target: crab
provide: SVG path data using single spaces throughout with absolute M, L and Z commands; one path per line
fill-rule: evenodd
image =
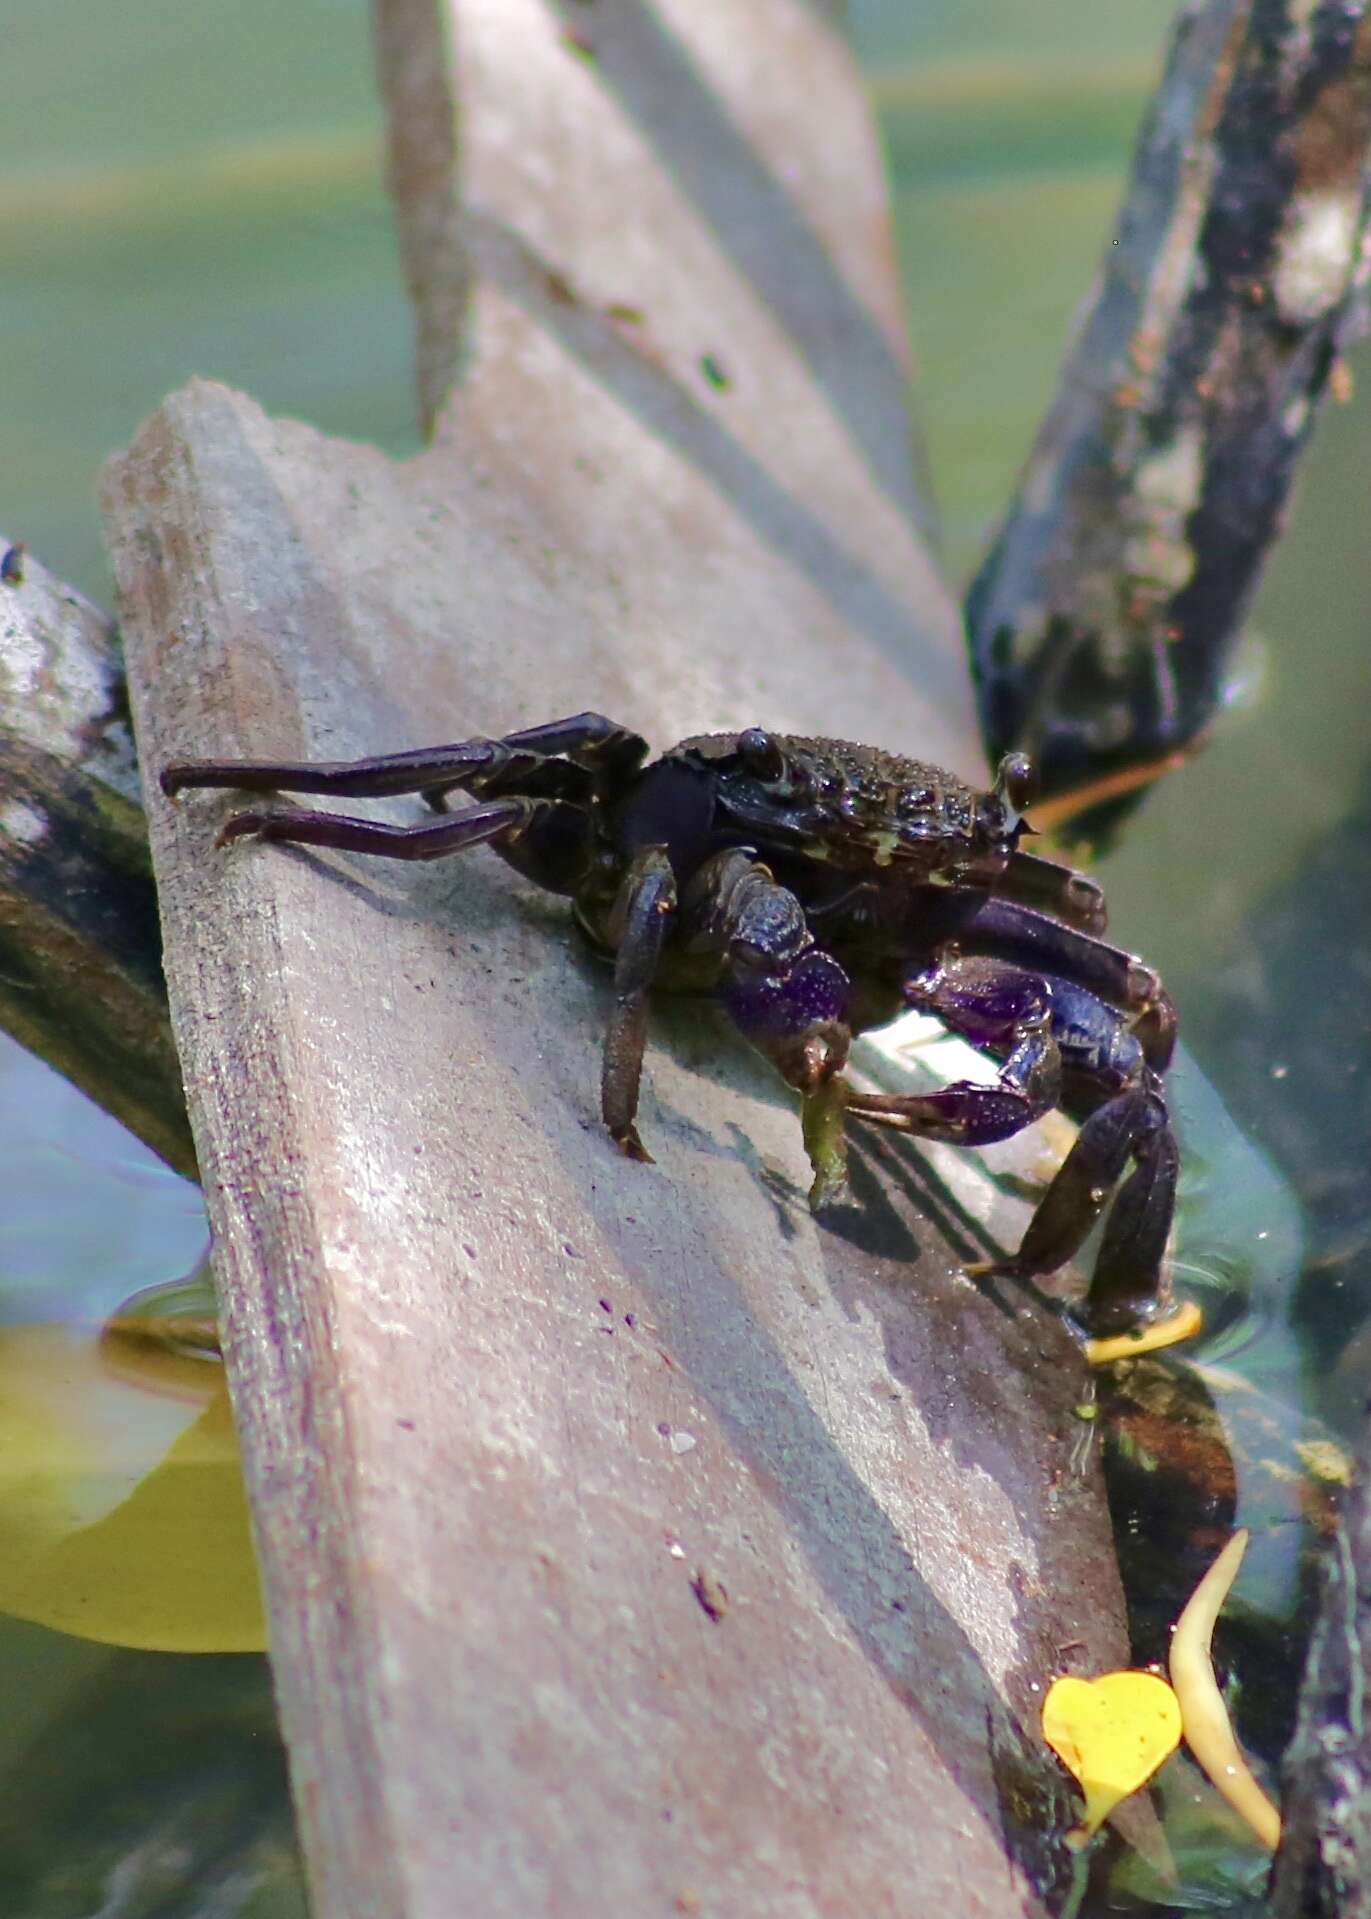
M 569 898 L 588 940 L 613 963 L 613 1002 L 603 1054 L 601 1108 L 610 1136 L 631 1159 L 649 1159 L 636 1125 L 651 986 L 714 994 L 738 1029 L 799 1095 L 819 1205 L 841 1192 L 846 1120 L 972 1147 L 1006 1139 L 1058 1106 L 1080 1124 L 1074 1144 L 1037 1205 L 1017 1253 L 979 1268 L 1033 1280 L 1065 1266 L 1109 1207 L 1092 1281 L 1075 1317 L 1093 1337 L 1128 1331 L 1160 1305 L 1179 1160 L 1162 1084 L 1175 1042 L 1176 1012 L 1155 971 L 1102 938 L 1107 923 L 1102 890 L 1084 875 L 1023 849 L 1034 769 L 1022 753 L 1004 757 L 990 791 L 977 791 L 944 769 L 865 745 L 749 729 L 686 739 L 650 763 L 644 738 L 599 713 L 589 712 L 491 737 L 340 763 L 178 762 L 160 773 L 164 793 L 212 787 L 346 797 L 420 794 L 441 817 L 403 826 L 321 810 L 237 811 L 225 821 L 216 844 L 252 837 L 426 861 L 486 843 L 525 878 Z M 843 1077 L 853 1033 L 887 1022 L 908 1007 L 927 1012 L 999 1063 L 996 1079 L 899 1094 L 855 1091 Z M 454 792 L 476 802 L 449 813 Z

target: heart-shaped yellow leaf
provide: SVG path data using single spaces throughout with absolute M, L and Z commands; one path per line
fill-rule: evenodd
M 1176 1747 L 1181 1733 L 1181 1714 L 1174 1692 L 1163 1679 L 1146 1672 L 1118 1671 L 1089 1681 L 1066 1676 L 1053 1682 L 1044 1703 L 1042 1719 L 1044 1738 L 1079 1781 L 1085 1794 L 1085 1819 L 1079 1837 L 1088 1838 L 1121 1800 L 1142 1786 Z

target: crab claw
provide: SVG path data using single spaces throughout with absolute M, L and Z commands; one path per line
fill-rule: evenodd
M 852 1036 L 846 1017 L 852 987 L 839 962 L 812 945 L 788 966 L 755 969 L 735 964 L 723 991 L 724 1002 L 734 1022 L 753 1045 L 770 1059 L 787 1082 L 803 1096 L 802 1119 L 805 1145 L 814 1175 L 809 1200 L 814 1211 L 843 1198 L 846 1192 L 846 1154 L 844 1132 L 845 1087 L 839 1076 L 847 1061 Z
M 852 1037 L 845 1018 L 852 987 L 846 973 L 833 957 L 813 946 L 784 970 L 735 966 L 724 987 L 723 1000 L 730 1016 L 748 1040 L 771 1060 L 789 1085 L 809 1095 L 832 1079 L 845 1066 Z

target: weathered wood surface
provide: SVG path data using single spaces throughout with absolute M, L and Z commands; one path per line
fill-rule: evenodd
M 116 636 L 108 618 L 29 554 L 18 582 L 0 582 L 0 1025 L 63 1072 L 180 1171 L 193 1172 L 194 1160 L 163 988 L 155 898 Z
M 851 557 L 869 560 L 879 580 L 892 542 L 896 568 L 928 565 L 910 546 L 907 521 L 921 519 L 905 400 L 909 364 L 883 174 L 868 106 L 846 41 L 827 16 L 841 10 L 803 0 L 754 0 L 748 9 L 684 0 L 445 0 L 374 0 L 379 74 L 388 109 L 390 176 L 417 326 L 421 415 L 432 426 L 447 398 L 471 288 L 485 276 L 521 305 L 533 299 L 570 348 L 595 360 L 597 375 L 732 495 L 737 505 L 800 555 L 817 546 L 833 593 Z M 946 643 L 951 632 L 947 597 L 924 578 Z M 701 364 L 709 355 L 729 383 L 726 395 L 713 391 Z M 887 643 L 903 648 L 906 614 L 892 613 Z M 742 333 L 753 349 L 744 365 L 728 349 Z M 963 709 L 961 672 L 947 710 Z
M 659 1164 L 630 1165 L 607 1146 L 596 1110 L 607 981 L 574 940 L 565 910 L 482 855 L 428 869 L 262 848 L 210 849 L 231 799 L 189 795 L 176 810 L 149 795 L 175 1022 L 203 1174 L 303 1836 L 320 1919 L 484 1913 L 1033 1913 L 1064 1856 L 1051 1839 L 1057 1776 L 1035 1736 L 1040 1686 L 1053 1671 L 1117 1663 L 1125 1641 L 1099 1478 L 1076 1461 L 1080 1361 L 1055 1320 L 961 1276 L 960 1259 L 1016 1238 L 1025 1214 L 973 1161 L 879 1142 L 858 1154 L 855 1209 L 816 1225 L 792 1103 L 705 1007 L 677 1004 L 656 1015 L 642 1128 Z M 979 770 L 956 619 L 892 483 L 904 421 L 865 400 L 843 352 L 814 402 L 815 342 L 754 283 L 721 203 L 683 187 L 684 131 L 654 150 L 655 114 L 540 6 L 462 9 L 463 111 L 475 273 L 469 366 L 431 452 L 402 468 L 200 384 L 171 399 L 109 476 L 109 515 L 144 767 L 193 754 L 345 757 L 602 706 L 658 740 L 749 721 L 870 738 Z M 767 192 L 836 278 L 811 310 L 854 313 L 893 342 L 879 180 L 844 58 L 807 7 L 766 6 L 814 58 L 770 58 L 728 7 L 614 7 L 567 15 L 688 38 L 701 100 L 727 95 L 734 152 L 768 154 Z M 566 175 L 579 134 L 625 150 L 621 171 Z M 835 197 L 845 167 L 859 220 L 844 228 Z M 538 170 L 531 128 L 563 129 Z
M 1142 126 L 1131 183 L 1092 300 L 1074 339 L 1006 521 L 967 598 L 985 731 L 993 752 L 1020 746 L 1036 754 L 1047 793 L 1127 774 L 1195 742 L 1221 707 L 1234 645 L 1269 549 L 1281 530 L 1290 486 L 1341 345 L 1363 320 L 1371 191 L 1371 6 L 1357 0 L 1192 0 L 1179 11 L 1166 74 Z
M 223 800 L 185 802 L 152 815 L 177 1018 L 257 1510 L 285 1726 L 322 1914 L 659 1910 L 696 1888 L 708 1910 L 891 1913 L 956 1890 L 960 1911 L 1035 1910 L 1001 1851 L 999 1769 L 1046 1820 L 1034 1688 L 1071 1641 L 1083 1667 L 1120 1653 L 1108 1532 L 1095 1479 L 1074 1472 L 1071 1405 L 1083 1388 L 1066 1336 L 1042 1317 L 981 1296 L 956 1271 L 959 1253 L 984 1242 L 965 1217 L 941 1235 L 936 1184 L 898 1151 L 858 1171 L 860 1213 L 820 1230 L 806 1206 L 796 1115 L 758 1069 L 694 1006 L 656 1021 L 644 1125 L 655 1168 L 625 1163 L 607 1146 L 595 1112 L 604 977 L 580 955 L 558 904 L 532 895 L 491 861 L 396 875 L 389 867 L 210 846 Z M 511 486 L 506 449 L 472 423 L 461 468 L 448 456 L 391 469 L 380 457 L 272 425 L 244 401 L 199 388 L 156 418 L 119 474 L 114 527 L 146 763 L 212 749 L 348 754 L 574 707 L 578 695 L 611 707 L 662 738 L 762 699 L 750 644 L 763 606 L 727 595 L 724 630 L 695 610 L 720 590 L 683 548 L 647 585 L 626 551 L 619 631 L 641 634 L 636 600 L 669 593 L 697 639 L 680 662 L 661 638 L 617 642 L 602 564 L 575 555 L 542 501 Z M 801 635 L 768 672 L 767 710 L 785 723 L 919 736 L 919 709 L 887 668 L 851 646 L 832 672 L 833 615 L 792 571 L 756 550 L 773 605 Z M 1006 1242 L 1022 1221 L 985 1183 L 959 1201 Z M 732 1609 L 708 1618 L 691 1588 L 700 1572 L 722 1582 Z

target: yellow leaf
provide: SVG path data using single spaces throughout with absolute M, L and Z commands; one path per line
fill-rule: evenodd
M 1193 1301 L 1182 1301 L 1165 1317 L 1141 1324 L 1129 1332 L 1111 1337 L 1090 1339 L 1085 1342 L 1085 1353 L 1088 1364 L 1101 1366 L 1118 1360 L 1139 1357 L 1193 1337 L 1203 1328 L 1203 1313 Z
M 1274 1851 L 1281 1840 L 1281 1814 L 1259 1786 L 1238 1746 L 1213 1669 L 1211 1653 L 1212 1635 L 1219 1613 L 1241 1565 L 1249 1535 L 1245 1528 L 1235 1533 L 1196 1588 L 1176 1624 L 1171 1643 L 1170 1670 L 1181 1707 L 1184 1733 L 1188 1746 L 1217 1789 L 1247 1821 L 1263 1844 Z
M 1164 1680 L 1147 1672 L 1119 1671 L 1089 1681 L 1070 1677 L 1054 1680 L 1044 1703 L 1042 1719 L 1044 1738 L 1082 1785 L 1086 1803 L 1081 1839 L 1091 1835 L 1119 1802 L 1144 1784 L 1180 1742 L 1181 1714 L 1174 1692 Z
M 184 1652 L 257 1650 L 265 1645 L 265 1629 L 240 1467 L 222 1367 L 164 1356 L 161 1391 L 120 1376 L 103 1353 L 98 1329 L 51 1325 L 0 1328 L 0 1610 L 87 1638 L 142 1648 Z

